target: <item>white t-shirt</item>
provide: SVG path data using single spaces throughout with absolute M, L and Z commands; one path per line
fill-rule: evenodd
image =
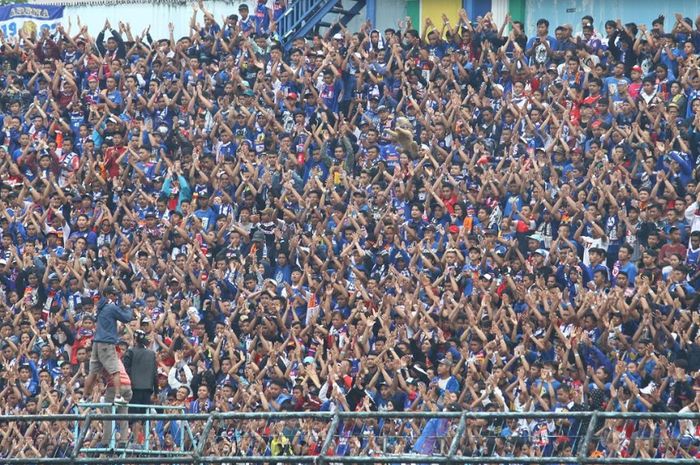
M 581 236 L 581 240 L 583 244 L 584 248 L 583 262 L 586 266 L 590 266 L 590 262 L 589 251 L 592 248 L 599 248 L 604 249 L 607 253 L 608 245 L 608 241 L 606 237 L 596 238 L 585 236 Z

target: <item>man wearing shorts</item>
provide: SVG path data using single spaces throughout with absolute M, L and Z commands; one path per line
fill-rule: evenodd
M 116 346 L 119 341 L 117 329 L 117 321 L 127 323 L 134 319 L 133 311 L 129 309 L 122 309 L 115 302 L 118 294 L 115 287 L 106 287 L 103 293 L 104 297 L 99 300 L 97 308 L 97 327 L 93 343 L 88 376 L 85 381 L 84 394 L 84 399 L 89 399 L 97 376 L 104 371 L 111 375 L 115 393 L 114 403 L 127 403 L 121 394 L 120 365 L 119 358 L 116 351 Z
M 113 403 L 119 397 L 123 398 L 128 403 L 132 397 L 131 381 L 122 362 L 123 351 L 117 346 L 117 352 L 118 356 L 117 360 L 119 371 L 120 387 L 118 392 L 114 385 L 114 377 L 105 370 L 102 371 L 105 381 L 107 387 L 104 398 L 106 403 Z M 125 448 L 128 438 L 128 422 L 125 420 L 118 420 L 119 437 L 117 439 L 117 448 Z M 106 447 L 110 446 L 113 429 L 113 420 L 104 420 L 103 425 L 102 447 Z M 120 414 L 127 414 L 127 409 L 126 404 L 118 407 L 115 413 Z

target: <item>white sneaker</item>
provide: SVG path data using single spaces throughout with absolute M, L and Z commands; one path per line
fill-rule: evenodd
M 127 403 L 127 401 L 121 396 L 116 396 L 114 399 L 113 403 L 118 404 L 126 405 Z

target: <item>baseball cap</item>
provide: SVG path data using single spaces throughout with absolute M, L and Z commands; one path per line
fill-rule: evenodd
M 103 292 L 104 295 L 118 295 L 118 293 L 116 289 L 112 286 L 109 286 L 105 288 Z
M 541 249 L 537 249 L 534 253 L 540 255 L 545 258 L 547 258 L 549 254 L 549 253 L 547 250 L 543 249 L 539 248 Z
M 606 251 L 604 248 L 598 247 L 592 247 L 589 249 L 589 253 L 592 252 L 597 253 L 602 255 L 606 255 Z

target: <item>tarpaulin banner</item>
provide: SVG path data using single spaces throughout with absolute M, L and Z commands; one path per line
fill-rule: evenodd
M 52 33 L 63 18 L 64 6 L 52 6 L 28 4 L 14 4 L 0 7 L 0 27 L 5 37 L 16 37 L 22 29 L 27 36 L 34 32 L 38 34 L 42 28 L 48 28 Z

